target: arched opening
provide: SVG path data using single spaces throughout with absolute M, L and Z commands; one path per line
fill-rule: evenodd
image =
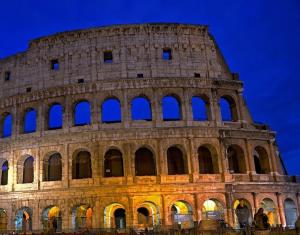
M 168 171 L 168 175 L 186 174 L 187 173 L 186 168 L 185 158 L 182 152 L 179 148 L 175 147 L 169 147 L 167 151 L 167 159 Z
M 48 117 L 48 129 L 51 130 L 57 129 L 61 129 L 63 124 L 63 110 L 62 105 L 56 103 L 50 106 L 52 107 L 49 108 Z
M 234 218 L 236 228 L 243 228 L 247 226 L 252 224 L 252 220 L 251 205 L 246 199 L 237 199 L 236 201 L 235 199 L 234 205 L 233 205 L 235 213 L 234 212 L 235 220 Z
M 25 233 L 29 231 L 32 231 L 32 211 L 30 208 L 26 207 L 23 207 L 17 211 L 15 221 L 15 229 L 19 231 L 23 231 Z
M 297 219 L 297 207 L 293 200 L 289 198 L 287 198 L 284 202 L 284 207 L 286 222 L 286 226 L 289 228 L 293 228 L 295 227 L 295 223 Z
M 44 181 L 58 181 L 62 180 L 62 159 L 60 154 L 58 153 L 54 153 L 44 159 L 44 166 L 43 170 L 44 170 L 43 174 L 44 178 Z
M 243 150 L 239 146 L 235 145 L 232 145 L 227 148 L 227 155 L 229 167 L 229 171 L 233 174 L 246 173 L 246 167 L 245 158 Z
M 118 203 L 113 203 L 104 208 L 104 224 L 105 228 L 110 228 L 125 229 L 126 227 L 126 211 L 123 205 L 122 205 Z
M 60 209 L 56 206 L 50 206 L 43 210 L 42 216 L 43 230 L 47 232 L 52 231 L 56 232 L 57 231 L 61 231 L 62 227 L 62 221 Z
M 140 120 L 151 121 L 152 119 L 151 105 L 148 99 L 144 97 L 137 97 L 133 99 L 131 103 L 131 110 L 132 120 Z
M 255 148 L 254 153 L 254 157 L 255 169 L 257 174 L 266 174 L 270 173 L 270 169 L 269 160 L 267 152 L 263 147 L 259 146 Z
M 81 101 L 77 103 L 76 104 L 74 110 L 74 125 L 76 126 L 80 126 L 89 125 L 91 122 L 91 114 L 90 103 L 87 101 Z
M 142 224 L 145 226 L 143 227 L 147 227 L 149 226 L 149 222 L 151 221 L 149 216 L 150 214 L 148 210 L 149 209 L 147 209 L 144 207 L 140 207 L 140 209 L 139 207 L 137 211 L 138 213 L 138 224 Z
M 203 146 L 200 146 L 198 149 L 198 156 L 199 170 L 199 174 L 215 174 L 219 173 L 218 164 L 217 154 L 215 150 L 210 146 L 205 146 L 207 145 Z
M 2 130 L 2 138 L 10 137 L 12 134 L 12 114 L 8 113 L 7 113 L 3 116 L 2 123 L 1 122 L 2 126 L 1 128 Z
M 151 176 L 156 175 L 156 169 L 155 160 L 153 154 L 149 149 L 145 148 L 139 148 L 135 153 L 135 172 L 136 176 Z
M 215 199 L 208 199 L 203 203 L 202 210 L 202 219 L 211 220 L 216 220 L 221 221 L 219 220 L 224 220 L 224 209 L 223 205 L 217 200 Z
M 92 228 L 92 216 L 93 212 L 92 208 L 87 205 L 81 205 L 73 208 L 72 213 L 72 218 L 73 228 L 76 230 L 85 229 L 89 228 L 88 229 Z
M 172 221 L 173 225 L 175 225 L 179 226 L 184 229 L 184 228 L 189 229 L 187 228 L 192 228 L 194 224 L 193 221 L 193 212 L 192 207 L 189 203 L 179 200 L 181 201 L 176 201 L 171 207 L 171 211 Z
M 268 221 L 270 225 L 272 227 L 277 225 L 278 223 L 277 210 L 275 205 L 272 199 L 266 198 L 261 202 L 260 207 L 264 209 L 264 213 L 268 216 Z
M 122 154 L 119 150 L 113 149 L 106 151 L 106 153 L 104 159 L 104 176 L 107 177 L 119 177 L 124 176 L 123 171 L 123 163 Z
M 24 116 L 23 131 L 25 133 L 32 133 L 36 131 L 37 113 L 35 109 L 31 108 L 27 109 Z
M 92 178 L 92 171 L 91 156 L 89 152 L 87 151 L 80 151 L 74 156 L 72 164 L 72 178 L 75 179 L 79 179 Z
M 207 110 L 208 106 L 204 99 L 198 96 L 193 96 L 192 98 L 192 102 L 193 120 L 196 121 L 204 121 L 208 120 L 208 114 Z
M 9 168 L 8 161 L 4 159 L 0 159 L 1 164 L 2 162 L 1 171 L 1 185 L 7 185 L 8 183 L 8 172 Z
M 117 123 L 121 122 L 121 106 L 120 101 L 116 98 L 107 98 L 102 104 L 101 115 L 103 124 L 104 123 Z
M 0 231 L 7 230 L 7 215 L 6 211 L 2 208 L 0 208 Z
M 162 102 L 162 106 L 163 120 L 166 121 L 176 121 L 181 120 L 181 105 L 178 99 L 174 96 L 168 95 L 170 96 L 167 96 L 163 97 Z
M 34 179 L 34 158 L 32 156 L 29 156 L 29 158 L 28 156 L 24 162 L 23 169 L 23 183 L 33 183 Z
M 224 96 L 220 98 L 220 109 L 222 120 L 223 121 L 237 121 L 238 119 L 237 114 L 237 110 L 236 105 L 234 99 L 228 96 Z

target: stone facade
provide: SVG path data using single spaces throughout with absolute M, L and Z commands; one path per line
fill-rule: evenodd
M 236 210 L 239 201 L 244 200 L 252 214 L 250 220 L 260 207 L 264 207 L 273 224 L 289 225 L 299 213 L 300 203 L 300 186 L 296 178 L 285 174 L 275 142 L 275 133 L 266 126 L 254 123 L 243 98 L 243 84 L 236 74 L 231 73 L 217 45 L 206 26 L 171 24 L 144 24 L 115 26 L 61 33 L 33 40 L 25 52 L 0 60 L 0 101 L 1 131 L 3 131 L 5 118 L 9 113 L 12 117 L 12 132 L 9 137 L 0 139 L 0 163 L 8 162 L 7 182 L 0 186 L 0 225 L 2 229 L 20 229 L 20 219 L 25 212 L 30 230 L 41 230 L 47 228 L 47 208 L 59 207 L 58 219 L 62 230 L 75 229 L 82 227 L 98 228 L 171 226 L 176 222 L 188 227 L 190 222 L 219 216 L 232 226 L 239 226 Z M 122 122 L 112 123 L 101 122 L 102 103 L 111 96 L 120 101 Z M 136 97 L 147 97 L 151 105 L 152 119 L 147 121 L 131 119 L 132 100 Z M 137 175 L 137 151 L 141 148 L 148 149 L 152 153 L 156 172 L 152 175 Z M 116 177 L 106 177 L 105 155 L 111 149 L 118 150 L 121 154 L 123 173 Z M 163 119 L 162 99 L 166 96 L 174 96 L 180 104 L 181 115 L 178 120 L 168 121 Z M 53 181 L 45 180 L 46 164 L 53 153 L 58 153 L 61 157 L 61 179 Z M 76 125 L 74 111 L 77 103 L 84 100 L 89 102 L 91 110 L 91 122 L 86 125 Z M 77 170 L 77 155 L 85 151 L 90 154 L 91 177 L 75 178 L 73 171 Z M 49 109 L 54 103 L 63 106 L 63 124 L 61 128 L 53 129 L 48 127 Z M 182 152 L 183 172 L 169 175 L 173 163 L 167 156 L 171 146 Z M 193 118 L 192 97 L 200 97 L 205 101 L 207 120 L 200 121 Z M 24 133 L 24 116 L 29 107 L 37 111 L 36 130 L 32 133 Z M 201 145 L 210 151 L 213 166 L 211 172 L 203 174 L 199 149 Z M 224 98 L 230 103 L 231 120 L 223 122 L 220 107 L 220 98 Z M 24 183 L 26 163 L 30 155 L 33 159 L 33 182 Z M 218 207 L 210 210 L 206 204 L 207 200 L 213 201 Z M 105 52 L 111 53 L 113 61 L 105 62 Z M 161 58 L 165 50 L 171 53 L 170 58 Z M 260 155 L 260 162 L 255 162 L 254 154 Z M 257 173 L 259 163 L 264 171 Z M 232 158 L 232 154 L 238 158 L 236 163 Z M 83 214 L 77 210 L 82 205 Z M 2 179 L 5 170 L 2 165 Z M 120 209 L 126 212 L 124 216 Z

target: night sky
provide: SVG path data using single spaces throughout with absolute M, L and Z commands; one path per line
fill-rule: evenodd
M 238 72 L 245 88 L 244 95 L 254 121 L 266 123 L 277 132 L 277 141 L 289 174 L 300 174 L 300 35 L 300 0 L 254 0 L 250 1 L 242 0 L 223 1 L 179 0 L 132 0 L 128 1 L 114 0 L 53 0 L 49 1 L 17 0 L 5 1 L 1 0 L 0 27 L 0 58 L 8 56 L 27 49 L 28 43 L 32 39 L 62 31 L 116 24 L 157 22 L 171 22 L 209 25 L 210 31 L 214 36 L 226 59 L 232 72 Z

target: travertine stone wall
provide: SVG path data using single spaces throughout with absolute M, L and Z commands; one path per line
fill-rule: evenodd
M 221 53 L 206 26 L 174 24 L 145 24 L 106 27 L 61 33 L 33 40 L 27 51 L 4 59 L 0 60 L 0 77 L 3 78 L 6 71 L 12 72 L 10 81 L 0 80 L 0 116 L 10 112 L 13 118 L 13 133 L 10 138 L 0 138 L 0 153 L 1 165 L 6 159 L 9 163 L 8 184 L 0 186 L 0 205 L 6 212 L 9 229 L 14 229 L 17 210 L 25 206 L 32 209 L 32 225 L 34 230 L 43 229 L 41 218 L 44 209 L 50 206 L 57 206 L 61 209 L 62 228 L 66 230 L 75 228 L 72 222 L 72 209 L 79 205 L 87 205 L 93 209 L 92 228 L 109 227 L 105 212 L 109 205 L 116 203 L 126 210 L 126 223 L 128 227 L 138 226 L 137 210 L 142 206 L 150 207 L 159 214 L 160 225 L 172 225 L 172 205 L 178 201 L 184 202 L 191 208 L 192 220 L 201 221 L 204 201 L 210 199 L 218 200 L 223 207 L 225 221 L 231 225 L 237 225 L 234 209 L 235 200 L 244 199 L 249 203 L 253 214 L 257 211 L 262 201 L 267 197 L 274 202 L 279 223 L 286 225 L 284 203 L 287 198 L 292 199 L 297 206 L 298 214 L 300 186 L 293 177 L 284 174 L 275 142 L 275 133 L 262 125 L 254 124 L 243 98 L 243 85 L 236 74 L 231 74 Z M 135 176 L 135 152 L 141 147 L 147 147 L 153 152 L 156 165 L 157 176 Z M 92 166 L 92 179 L 72 179 L 72 159 L 78 150 L 86 150 L 91 154 Z M 124 177 L 104 178 L 104 155 L 110 149 L 118 149 L 123 154 Z M 215 149 L 219 171 L 215 174 L 199 174 L 198 147 L 208 145 Z M 187 174 L 179 175 L 167 175 L 167 149 L 172 146 L 178 146 L 184 154 L 187 167 Z M 101 122 L 101 104 L 106 98 L 114 96 L 121 102 L 122 122 L 109 124 Z M 53 151 L 62 155 L 62 181 L 43 181 L 43 162 Z M 147 97 L 151 103 L 152 121 L 131 121 L 131 100 L 140 95 Z M 181 103 L 182 119 L 177 121 L 163 121 L 161 99 L 170 94 L 175 95 Z M 232 174 L 229 170 L 227 148 L 233 145 L 239 146 L 243 152 L 246 172 L 242 174 Z M 74 126 L 74 105 L 80 100 L 88 100 L 91 105 L 91 125 Z M 54 103 L 60 103 L 63 107 L 63 128 L 56 130 L 48 130 L 48 109 Z M 193 121 L 191 102 L 192 96 L 202 96 L 207 104 L 208 121 Z M 254 149 L 258 146 L 264 148 L 267 154 L 270 174 L 257 174 L 255 170 Z M 220 98 L 225 96 L 230 98 L 235 108 L 237 120 L 228 122 L 222 121 L 220 110 Z M 37 109 L 37 131 L 29 134 L 23 134 L 23 117 L 27 108 Z M 34 182 L 22 184 L 23 164 L 27 155 L 34 156 Z M 103 62 L 103 53 L 106 49 L 113 52 L 113 62 L 108 64 Z M 167 61 L 162 59 L 163 48 L 170 48 L 172 52 L 172 59 Z M 59 70 L 51 70 L 50 65 L 52 59 L 59 59 Z M 142 73 L 145 77 L 137 78 L 137 73 Z M 84 83 L 78 83 L 78 79 L 84 79 Z M 32 88 L 31 92 L 25 92 L 28 87 Z M 201 77 L 193 77 L 196 72 Z

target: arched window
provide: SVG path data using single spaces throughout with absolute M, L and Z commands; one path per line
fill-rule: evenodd
M 32 156 L 29 156 L 29 158 L 28 156 L 24 162 L 23 169 L 23 183 L 33 183 L 34 179 L 34 158 Z
M 207 147 L 206 146 L 202 146 L 198 148 L 198 155 L 199 169 L 199 173 L 202 174 L 214 174 L 218 173 L 218 165 L 216 153 L 212 154 L 211 150 Z
M 8 113 L 4 115 L 2 122 L 2 136 L 3 138 L 10 137 L 12 134 L 12 115 L 9 113 Z
M 72 176 L 73 179 L 77 179 L 92 178 L 92 173 L 91 156 L 89 152 L 85 151 L 79 151 L 75 156 L 73 160 L 72 173 L 73 173 Z
M 119 150 L 111 149 L 106 152 L 104 159 L 104 173 L 105 177 L 120 177 L 124 175 L 123 172 L 123 163 L 122 154 Z
M 46 158 L 44 164 L 44 181 L 60 181 L 62 178 L 62 163 L 61 156 L 59 153 L 55 153 Z
M 164 96 L 162 100 L 162 106 L 163 120 L 166 121 L 174 121 L 181 120 L 181 108 L 180 103 L 177 98 L 176 98 L 173 96 Z
M 277 225 L 278 223 L 278 214 L 276 206 L 272 199 L 268 198 L 266 198 L 261 201 L 260 206 L 261 207 L 264 209 L 264 213 L 266 214 L 268 218 L 268 222 L 272 227 Z
M 63 110 L 61 105 L 59 104 L 54 104 L 49 108 L 48 119 L 48 129 L 50 130 L 54 129 L 58 129 L 62 128 L 63 120 Z
M 237 111 L 236 106 L 234 100 L 230 97 L 226 96 L 222 96 L 220 100 L 220 108 L 222 121 L 237 121 L 238 117 L 237 116 Z
M 192 96 L 192 101 L 193 119 L 195 121 L 204 121 L 208 120 L 207 110 L 207 106 L 205 101 L 200 97 L 196 96 L 194 96 L 193 98 Z
M 289 198 L 287 198 L 284 202 L 284 209 L 286 221 L 286 226 L 289 228 L 293 228 L 295 227 L 295 223 L 297 219 L 297 207 L 293 200 Z
M 270 168 L 268 155 L 266 151 L 263 147 L 259 146 L 257 146 L 254 151 L 254 157 L 255 169 L 257 174 L 266 174 L 270 173 Z
M 125 209 L 121 208 L 117 208 L 119 209 L 116 209 L 114 213 L 115 223 L 115 228 L 119 229 L 123 229 L 126 228 L 126 213 Z
M 147 225 L 149 224 L 149 213 L 148 209 L 145 208 L 145 207 L 141 207 L 137 209 L 138 213 L 138 224 L 142 224 Z
M 245 159 L 243 151 L 239 146 L 235 145 L 231 145 L 227 150 L 227 156 L 228 160 L 229 168 L 230 173 L 246 173 L 246 166 Z
M 155 162 L 153 154 L 149 149 L 145 148 L 141 148 L 137 150 L 135 154 L 135 172 L 136 176 L 151 176 L 156 175 L 156 169 Z
M 1 185 L 7 185 L 8 183 L 8 162 L 6 159 L 2 165 L 1 170 Z
M 80 101 L 82 102 L 78 102 L 75 106 L 74 113 L 74 125 L 77 126 L 89 125 L 91 122 L 91 116 L 90 103 L 87 101 Z
M 152 119 L 151 107 L 150 103 L 148 99 L 144 97 L 137 97 L 133 99 L 131 105 L 131 110 L 132 120 L 142 120 L 151 121 Z
M 28 108 L 26 112 L 25 113 L 24 120 L 24 124 L 23 129 L 24 133 L 32 133 L 36 131 L 36 125 L 37 113 L 35 109 L 31 108 L 29 110 Z
M 103 124 L 104 123 L 116 123 L 121 122 L 121 107 L 120 102 L 118 99 L 114 98 L 108 98 L 110 99 L 106 99 L 102 104 L 102 110 L 101 115 Z
M 0 208 L 0 231 L 4 231 L 7 230 L 7 225 L 8 219 L 6 211 L 2 208 Z
M 182 152 L 179 148 L 175 147 L 170 147 L 167 151 L 167 155 L 168 173 L 169 175 L 184 174 L 186 174 L 186 166 L 184 157 Z

